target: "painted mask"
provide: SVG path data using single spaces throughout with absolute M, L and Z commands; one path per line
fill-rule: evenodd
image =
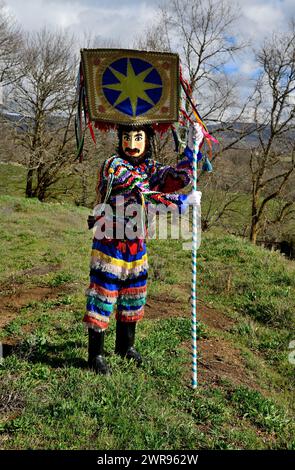
M 122 136 L 122 149 L 126 156 L 131 157 L 135 159 L 142 156 L 145 152 L 146 144 L 146 134 L 144 130 L 134 130 L 130 131 L 123 131 Z

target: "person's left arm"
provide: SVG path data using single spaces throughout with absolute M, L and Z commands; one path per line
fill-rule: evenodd
M 187 146 L 184 152 L 183 158 L 178 162 L 177 166 L 163 165 L 156 161 L 151 161 L 151 172 L 150 187 L 151 189 L 160 191 L 164 193 L 172 193 L 185 187 L 191 183 L 193 174 L 193 170 L 192 166 L 193 160 L 193 148 L 196 142 L 196 150 L 198 152 L 203 140 L 203 134 L 201 126 L 199 124 L 195 124 L 189 128 Z
M 153 190 L 160 191 L 164 193 L 172 193 L 181 189 L 185 187 L 191 183 L 192 175 L 192 166 L 189 160 L 185 156 L 176 166 L 164 165 L 156 161 L 152 161 L 152 173 L 150 181 L 150 188 Z

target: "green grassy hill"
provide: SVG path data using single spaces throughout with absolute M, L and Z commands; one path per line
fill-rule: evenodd
M 139 369 L 114 355 L 114 318 L 106 339 L 106 348 L 113 373 L 110 377 L 97 376 L 87 368 L 87 334 L 81 321 L 85 310 L 84 291 L 88 284 L 88 269 L 92 234 L 86 229 L 87 209 L 52 203 L 42 204 L 38 201 L 4 195 L 0 197 L 1 230 L 0 235 L 1 256 L 0 263 L 0 336 L 6 356 L 0 367 L 1 449 L 295 449 L 294 404 L 295 365 L 288 361 L 290 341 L 295 340 L 295 263 L 284 259 L 281 255 L 255 247 L 244 241 L 217 231 L 204 234 L 198 256 L 199 377 L 199 388 L 192 391 L 190 384 L 190 251 L 183 251 L 181 241 L 150 240 L 148 247 L 150 268 L 148 304 L 145 318 L 138 326 L 137 345 L 145 360 L 144 366 Z

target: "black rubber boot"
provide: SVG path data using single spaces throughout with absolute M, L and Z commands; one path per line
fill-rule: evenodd
M 122 322 L 117 319 L 116 328 L 116 339 L 115 352 L 121 356 L 126 358 L 129 360 L 134 360 L 137 366 L 140 366 L 142 363 L 142 358 L 140 354 L 134 347 L 135 336 L 136 322 Z
M 88 328 L 88 364 L 90 368 L 94 370 L 97 374 L 110 375 L 111 371 L 109 367 L 106 362 L 104 355 L 104 337 L 105 333 L 104 331 L 100 332 L 96 331 L 91 328 Z

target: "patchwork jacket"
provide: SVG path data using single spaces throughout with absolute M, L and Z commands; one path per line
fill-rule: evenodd
M 147 235 L 146 214 L 156 212 L 160 213 L 169 210 L 183 213 L 187 206 L 186 203 L 187 195 L 174 193 L 191 183 L 193 169 L 190 162 L 185 156 L 176 166 L 164 165 L 148 157 L 138 165 L 134 165 L 119 156 L 115 155 L 105 161 L 100 171 L 97 192 L 104 204 L 99 206 L 99 210 L 95 214 L 95 220 L 99 223 L 100 229 L 105 230 L 106 238 L 126 240 L 131 238 L 126 236 L 126 227 L 133 229 L 140 218 L 142 230 L 139 235 L 137 226 L 134 238 L 144 239 Z M 136 213 L 135 207 L 142 207 L 140 217 Z

